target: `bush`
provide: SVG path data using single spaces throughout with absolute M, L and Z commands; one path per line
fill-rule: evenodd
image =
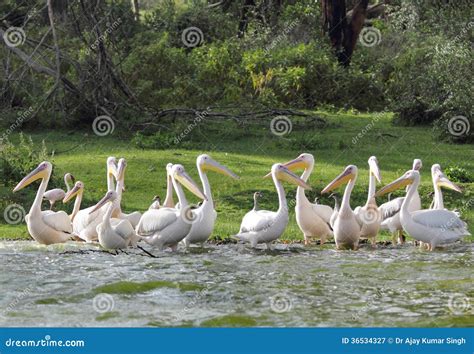
M 18 144 L 11 143 L 8 139 L 4 140 L 2 145 L 0 145 L 0 175 L 6 186 L 11 186 L 17 183 L 26 175 L 34 169 L 40 162 L 49 158 L 44 141 L 43 141 L 40 149 L 36 149 L 31 137 L 25 137 L 21 132 L 19 136 L 20 139 Z
M 393 110 L 398 113 L 398 122 L 406 125 L 425 124 L 432 123 L 448 112 L 455 112 L 467 116 L 473 115 L 470 93 L 470 83 L 467 79 L 471 70 L 471 60 L 468 50 L 464 44 L 451 42 L 442 37 L 425 37 L 423 42 L 418 36 L 409 34 L 405 37 L 408 44 L 406 48 L 393 58 L 393 67 L 387 83 L 387 93 Z
M 132 139 L 132 144 L 139 148 L 144 149 L 166 149 L 171 148 L 176 146 L 175 141 L 175 135 L 171 133 L 157 132 L 150 135 L 146 135 L 142 133 L 137 132 Z
M 453 166 L 448 166 L 448 167 L 444 169 L 444 172 L 451 181 L 461 183 L 470 183 L 474 182 L 474 178 L 473 177 L 465 168 L 455 165 Z
M 302 108 L 314 108 L 318 105 L 330 104 L 340 106 L 347 106 L 365 110 L 380 107 L 381 97 L 379 90 L 375 89 L 372 75 L 358 68 L 351 68 L 347 70 L 336 63 L 331 49 L 324 45 L 312 42 L 314 43 L 296 45 L 280 44 L 274 48 L 266 51 L 259 49 L 244 53 L 243 64 L 251 79 L 255 94 L 264 104 L 282 104 Z

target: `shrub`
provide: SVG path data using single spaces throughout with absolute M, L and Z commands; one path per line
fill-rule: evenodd
M 26 175 L 34 169 L 40 162 L 49 158 L 46 146 L 43 140 L 40 150 L 36 149 L 31 137 L 26 137 L 20 132 L 18 144 L 14 144 L 7 139 L 0 146 L 0 175 L 5 184 L 9 186 L 17 183 Z
M 444 171 L 448 178 L 454 182 L 463 183 L 470 183 L 474 182 L 474 178 L 473 177 L 465 168 L 455 165 L 453 166 L 448 166 L 448 167 L 444 169 Z
M 357 68 L 344 69 L 335 62 L 330 48 L 320 43 L 310 43 L 297 45 L 281 44 L 267 51 L 258 49 L 244 53 L 243 65 L 250 76 L 257 98 L 267 101 L 269 96 L 274 101 L 287 106 L 295 106 L 301 108 L 313 108 L 318 105 L 331 104 L 342 106 L 348 105 L 361 109 L 368 109 L 375 108 L 380 101 L 380 93 L 373 89 L 373 80 L 370 74 Z

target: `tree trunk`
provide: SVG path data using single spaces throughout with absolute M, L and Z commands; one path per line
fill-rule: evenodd
M 323 30 L 328 33 L 332 46 L 335 50 L 338 61 L 341 65 L 348 66 L 350 62 L 360 32 L 364 24 L 367 13 L 367 9 L 369 0 L 361 0 L 357 2 L 354 8 L 350 12 L 352 16 L 348 20 L 345 0 L 322 0 L 323 22 Z
M 139 14 L 139 0 L 132 0 L 132 6 L 135 20 L 138 22 L 139 20 L 140 15 Z
M 239 38 L 243 38 L 245 34 L 246 30 L 248 26 L 248 18 L 249 12 L 252 7 L 255 8 L 256 5 L 254 0 L 243 0 L 243 4 L 242 6 L 240 20 L 239 19 L 238 36 Z

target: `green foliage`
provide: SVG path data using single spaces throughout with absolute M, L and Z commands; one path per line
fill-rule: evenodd
M 376 109 L 380 100 L 380 93 L 372 88 L 372 79 L 370 74 L 362 70 L 353 68 L 346 70 L 337 64 L 333 59 L 331 49 L 319 43 L 309 43 L 296 45 L 280 44 L 266 51 L 258 49 L 244 53 L 243 65 L 251 78 L 253 87 L 256 95 L 265 104 L 277 103 L 302 108 L 313 108 L 318 105 L 329 104 L 343 106 L 350 101 L 352 106 L 363 109 Z M 354 100 L 353 93 L 362 91 L 363 95 Z M 338 82 L 340 86 L 335 86 L 333 82 Z
M 472 65 L 469 53 L 462 44 L 450 42 L 442 38 L 431 38 L 420 43 L 420 39 L 412 36 L 406 36 L 406 41 L 411 43 L 408 47 L 393 59 L 393 68 L 389 76 L 387 88 L 387 93 L 391 100 L 391 108 L 399 114 L 398 122 L 410 125 L 431 123 L 440 118 L 444 112 L 455 110 L 461 112 L 467 116 L 473 113 L 469 87 L 470 83 L 465 78 L 469 74 Z
M 459 183 L 473 183 L 474 181 L 474 177 L 464 168 L 457 165 L 452 165 L 444 169 L 444 172 L 451 181 Z
M 43 140 L 40 148 L 38 150 L 30 137 L 26 137 L 20 132 L 18 144 L 14 144 L 7 139 L 0 146 L 0 175 L 4 183 L 8 186 L 15 184 L 35 168 L 37 167 L 38 163 L 49 158 L 46 146 Z
M 150 135 L 146 135 L 142 133 L 137 132 L 132 139 L 132 144 L 141 149 L 166 149 L 171 148 L 175 146 L 175 135 L 169 133 L 159 132 Z
M 97 34 L 91 22 L 81 14 L 80 4 L 72 2 L 69 9 L 78 16 L 77 22 L 58 21 L 59 45 L 64 56 L 61 60 L 61 74 L 82 91 L 83 97 L 56 86 L 55 78 L 30 71 L 20 81 L 13 77 L 4 88 L 5 99 L 0 104 L 4 124 L 15 122 L 14 112 L 30 107 L 39 108 L 35 118 L 24 125 L 29 128 L 89 127 L 102 107 L 112 112 L 119 125 L 138 128 L 149 115 L 136 112 L 151 112 L 172 107 L 197 108 L 209 106 L 264 106 L 309 109 L 331 106 L 347 110 L 372 111 L 392 110 L 397 113 L 395 122 L 405 125 L 434 125 L 436 138 L 467 143 L 474 141 L 474 127 L 461 136 L 449 134 L 448 123 L 453 116 L 462 115 L 474 126 L 471 87 L 472 59 L 472 34 L 471 3 L 466 0 L 453 2 L 420 0 L 413 1 L 399 0 L 385 4 L 385 16 L 368 19 L 370 26 L 381 33 L 380 43 L 369 47 L 357 43 L 350 66 L 346 68 L 338 64 L 327 34 L 321 28 L 321 4 L 312 0 L 303 0 L 284 4 L 277 15 L 261 1 L 250 11 L 248 27 L 244 38 L 236 38 L 242 3 L 233 2 L 221 7 L 209 8 L 207 2 L 166 0 L 143 3 L 140 21 L 135 20 L 129 1 L 103 2 L 97 8 L 101 33 L 107 33 L 99 40 L 108 53 L 105 59 L 95 42 Z M 34 15 L 25 26 L 29 38 L 40 39 L 49 27 L 43 15 Z M 0 67 L 0 75 L 7 77 L 15 72 L 23 72 L 24 62 L 0 48 L 0 55 L 10 64 Z M 195 32 L 194 45 L 186 46 L 182 32 L 192 27 L 197 28 L 202 36 Z M 137 146 L 167 144 L 167 137 L 157 136 L 156 144 L 137 137 Z M 14 2 L 10 1 L 0 6 L 7 14 L 15 7 Z M 45 62 L 55 63 L 54 51 L 45 52 Z M 33 0 L 16 10 L 26 13 Z M 56 90 L 48 102 L 43 100 L 54 86 Z M 53 48 L 48 36 L 44 43 Z M 103 70 L 110 65 L 112 71 Z
M 199 28 L 203 33 L 202 44 L 225 39 L 234 36 L 237 25 L 237 17 L 231 15 L 231 14 L 219 11 L 210 11 L 206 4 L 201 2 L 192 2 L 187 6 L 178 6 L 175 1 L 168 0 L 159 3 L 154 10 L 145 16 L 145 22 L 148 27 L 156 31 L 169 33 L 171 36 L 172 46 L 185 48 L 182 38 L 182 34 L 185 29 L 193 27 Z

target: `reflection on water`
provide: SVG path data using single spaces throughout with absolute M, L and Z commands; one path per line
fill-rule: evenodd
M 471 300 L 474 294 L 472 283 L 472 243 L 457 244 L 443 250 L 432 252 L 421 251 L 410 245 L 394 247 L 363 248 L 358 251 L 335 251 L 332 246 L 305 248 L 299 245 L 278 245 L 275 251 L 254 250 L 242 245 L 210 245 L 176 253 L 148 250 L 157 255 L 154 259 L 138 249 L 116 254 L 101 252 L 97 246 L 74 243 L 45 247 L 29 241 L 0 242 L 0 326 L 473 326 Z

